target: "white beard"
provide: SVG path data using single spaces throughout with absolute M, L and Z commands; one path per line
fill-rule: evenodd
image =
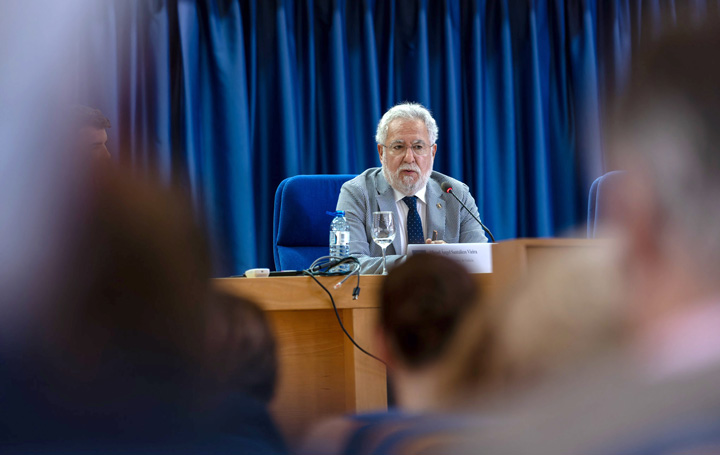
M 384 153 L 381 161 L 383 174 L 390 185 L 396 190 L 407 196 L 411 196 L 415 194 L 427 184 L 433 167 L 434 157 L 431 157 L 431 165 L 425 174 L 422 174 L 417 163 L 407 163 L 401 164 L 393 175 L 389 172 L 386 161 L 385 155 Z M 400 174 L 402 170 L 409 170 L 417 172 L 418 177 L 414 183 L 411 176 L 407 176 L 401 177 Z

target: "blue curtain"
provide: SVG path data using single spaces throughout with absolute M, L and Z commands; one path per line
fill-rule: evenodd
M 141 172 L 187 188 L 208 228 L 218 259 L 217 275 L 240 273 L 249 267 L 272 266 L 272 210 L 274 191 L 281 180 L 297 174 L 356 173 L 378 164 L 373 132 L 383 111 L 404 99 L 421 102 L 433 111 L 440 129 L 435 169 L 467 182 L 476 198 L 482 218 L 498 239 L 561 235 L 585 219 L 588 183 L 605 171 L 602 156 L 601 122 L 605 95 L 621 91 L 634 45 L 678 19 L 674 0 L 345 0 L 97 0 L 86 28 L 78 31 L 78 101 L 101 108 L 114 124 L 109 133 L 115 157 Z M 692 0 L 693 21 L 717 9 L 717 1 Z M 650 31 L 640 25 L 650 17 Z

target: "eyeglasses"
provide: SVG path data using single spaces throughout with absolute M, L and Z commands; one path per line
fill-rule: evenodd
M 388 150 L 388 153 L 392 156 L 400 156 L 405 155 L 408 146 L 416 156 L 425 156 L 429 154 L 433 146 L 428 146 L 424 144 L 418 143 L 410 145 L 406 145 L 401 143 L 396 143 L 388 147 L 384 144 L 380 144 Z

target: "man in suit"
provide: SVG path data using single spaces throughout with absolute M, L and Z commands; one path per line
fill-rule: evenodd
M 397 235 L 387 250 L 387 262 L 389 267 L 404 260 L 408 244 L 433 242 L 431 238 L 434 230 L 438 233 L 436 242 L 459 243 L 475 243 L 488 242 L 483 230 L 472 215 L 479 217 L 475 202 L 466 184 L 432 170 L 437 147 L 436 142 L 438 129 L 435 121 L 427 109 L 416 103 L 403 103 L 395 106 L 385 113 L 379 123 L 376 134 L 377 148 L 382 167 L 368 169 L 342 186 L 336 210 L 344 210 L 350 229 L 350 254 L 360 259 L 362 273 L 379 273 L 382 269 L 382 249 L 372 241 L 372 213 L 378 211 L 393 211 Z M 453 191 L 472 213 L 467 211 L 450 195 L 443 192 L 440 187 L 444 181 L 452 185 Z

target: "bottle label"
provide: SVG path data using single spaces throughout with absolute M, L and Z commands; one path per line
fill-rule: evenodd
M 347 231 L 335 231 L 334 233 L 336 238 L 335 239 L 335 244 L 338 245 L 348 245 L 349 243 L 349 232 Z

